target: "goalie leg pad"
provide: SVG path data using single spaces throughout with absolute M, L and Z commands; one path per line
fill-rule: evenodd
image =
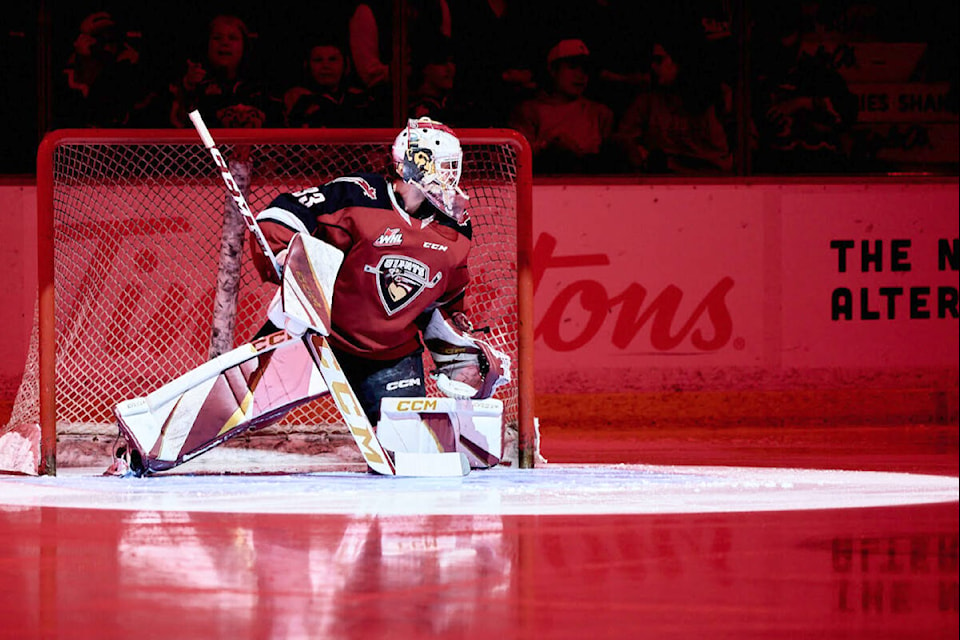
M 465 456 L 470 468 L 486 468 L 498 464 L 502 454 L 502 402 L 498 400 L 477 400 L 423 397 L 419 398 L 383 398 L 381 405 L 381 419 L 377 428 L 378 437 L 385 448 L 398 453 L 445 454 L 456 452 Z
M 377 428 L 377 434 L 383 446 L 391 451 L 411 453 L 447 453 L 456 451 L 459 438 L 459 423 L 451 418 L 448 412 L 449 407 L 439 408 L 444 399 L 434 398 L 399 398 L 392 397 L 381 399 L 381 418 Z
M 170 469 L 243 432 L 275 422 L 292 409 L 327 393 L 327 388 L 302 340 L 278 332 L 224 354 L 183 375 L 146 396 L 121 402 L 115 408 L 119 429 L 129 448 L 136 452 L 145 473 Z

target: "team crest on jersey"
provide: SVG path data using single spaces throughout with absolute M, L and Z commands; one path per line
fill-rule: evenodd
M 419 261 L 403 256 L 387 255 L 382 257 L 376 266 L 365 265 L 364 271 L 376 275 L 378 292 L 382 303 L 388 315 L 392 315 L 407 306 L 425 290 L 432 288 L 438 284 L 442 277 L 442 273 L 436 273 L 431 279 L 429 267 Z
M 403 239 L 401 230 L 398 228 L 386 228 L 383 232 L 373 243 L 374 247 L 398 246 L 401 244 Z
M 376 200 L 376 189 L 368 183 L 365 179 L 354 176 L 345 176 L 333 179 L 330 183 L 339 182 L 346 182 L 355 184 L 363 191 L 364 195 L 371 199 Z

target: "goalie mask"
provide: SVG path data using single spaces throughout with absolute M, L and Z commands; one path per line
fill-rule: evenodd
M 396 137 L 392 150 L 392 156 L 398 175 L 406 182 L 415 185 L 435 207 L 463 226 L 469 218 L 466 208 L 468 197 L 458 186 L 461 173 L 462 152 L 459 140 L 450 128 L 440 123 L 425 117 L 417 120 L 409 119 L 406 128 Z

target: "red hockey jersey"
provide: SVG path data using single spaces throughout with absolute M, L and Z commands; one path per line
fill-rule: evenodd
M 472 230 L 469 223 L 459 226 L 442 214 L 422 220 L 407 214 L 399 204 L 391 184 L 381 176 L 370 174 L 353 174 L 332 180 L 324 185 L 278 196 L 257 217 L 267 241 L 276 254 L 283 250 L 296 232 L 306 232 L 342 250 L 345 256 L 334 286 L 331 343 L 353 355 L 379 360 L 398 358 L 416 351 L 421 345 L 417 321 L 437 307 L 462 311 L 464 293 L 469 280 L 467 262 L 471 244 Z M 252 241 L 255 262 L 262 277 L 276 282 L 276 275 Z

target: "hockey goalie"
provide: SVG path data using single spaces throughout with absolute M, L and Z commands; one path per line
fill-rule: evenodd
M 475 335 L 464 307 L 472 233 L 467 197 L 459 186 L 463 151 L 453 130 L 425 117 L 410 121 L 394 140 L 389 174 L 358 173 L 341 176 L 324 184 L 277 196 L 256 218 L 252 228 L 262 241 L 251 243 L 253 262 L 264 281 L 280 285 L 267 311 L 268 322 L 250 343 L 231 350 L 146 396 L 122 402 L 115 408 L 122 439 L 112 472 L 142 474 L 170 469 L 241 433 L 274 423 L 295 407 L 331 393 L 371 470 L 388 475 L 459 475 L 500 462 L 502 444 L 502 402 L 493 398 L 498 387 L 510 381 L 510 358 Z M 431 357 L 436 385 L 444 397 L 426 398 L 424 349 Z

